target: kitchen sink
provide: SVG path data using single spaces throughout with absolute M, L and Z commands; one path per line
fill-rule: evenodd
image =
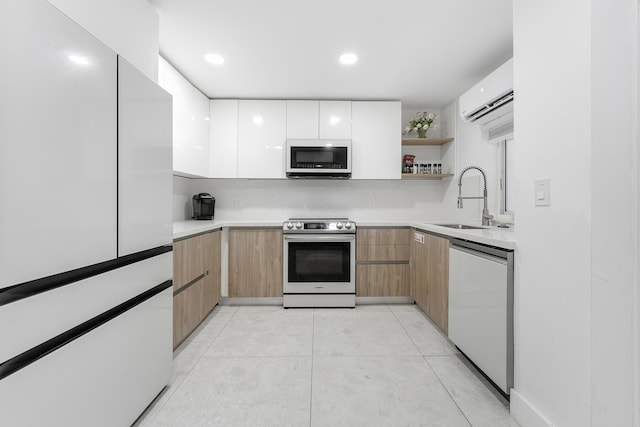
M 434 225 L 456 229 L 483 229 L 486 227 L 478 226 L 474 226 L 462 224 L 436 224 Z

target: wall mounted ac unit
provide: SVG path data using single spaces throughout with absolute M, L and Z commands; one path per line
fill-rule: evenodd
M 460 112 L 462 117 L 465 121 L 477 124 L 481 127 L 485 136 L 490 140 L 513 133 L 513 103 L 514 99 L 513 84 L 513 60 L 510 59 L 466 92 L 459 98 Z

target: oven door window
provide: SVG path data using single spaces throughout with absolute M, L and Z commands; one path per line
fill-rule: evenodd
M 350 282 L 350 242 L 333 242 L 329 243 L 307 242 L 290 242 L 288 248 L 288 282 Z

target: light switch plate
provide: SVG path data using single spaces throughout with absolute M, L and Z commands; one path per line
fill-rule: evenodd
M 534 200 L 535 206 L 550 206 L 550 178 L 540 178 L 535 180 L 534 181 Z
M 424 244 L 425 240 L 425 236 L 423 234 L 419 233 L 415 232 L 417 233 L 414 233 L 414 241 L 418 243 Z

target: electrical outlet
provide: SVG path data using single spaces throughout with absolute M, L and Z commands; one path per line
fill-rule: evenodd
M 237 207 L 238 208 L 242 206 L 242 201 L 241 197 L 236 197 L 235 200 L 235 207 Z
M 372 199 L 372 205 L 374 206 L 378 206 L 379 202 L 379 200 L 377 196 L 373 196 Z

